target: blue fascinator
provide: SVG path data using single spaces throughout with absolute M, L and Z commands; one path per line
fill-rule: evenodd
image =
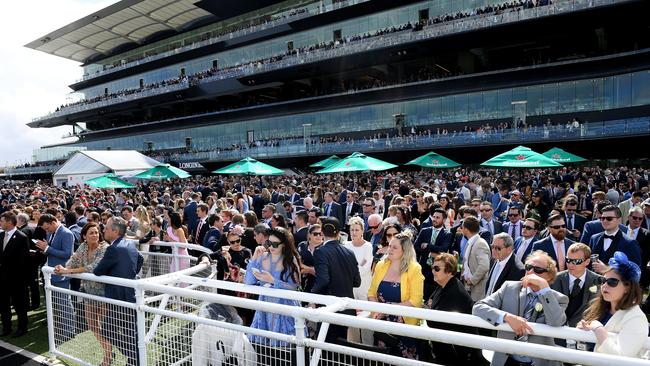
M 641 274 L 641 270 L 639 266 L 635 263 L 629 260 L 626 254 L 620 251 L 616 251 L 613 257 L 609 259 L 608 264 L 614 270 L 626 281 L 638 283 L 640 279 Z

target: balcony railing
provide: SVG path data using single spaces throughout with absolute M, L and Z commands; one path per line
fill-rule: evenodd
M 486 28 L 568 12 L 625 2 L 630 0 L 559 0 L 555 4 L 526 9 L 512 10 L 497 14 L 479 15 L 447 22 L 428 25 L 418 31 L 409 30 L 342 43 L 330 49 L 324 49 L 300 52 L 292 55 L 286 55 L 281 60 L 272 62 L 251 62 L 217 71 L 215 75 L 201 78 L 190 76 L 191 84 L 198 84 L 233 78 L 238 78 L 277 70 L 294 66 L 321 61 L 373 50 L 435 38 L 442 36 L 471 31 L 481 28 Z M 34 122 L 86 110 L 98 108 L 127 101 L 168 92 L 167 87 L 150 89 L 127 95 L 123 98 L 118 97 L 91 103 L 87 103 L 66 107 L 59 111 L 31 120 Z M 174 87 L 182 89 L 178 84 Z
M 249 157 L 260 159 L 266 159 L 315 155 L 344 154 L 355 151 L 366 152 L 376 152 L 405 150 L 436 149 L 477 145 L 520 144 L 548 141 L 569 141 L 641 135 L 650 133 L 650 117 L 639 118 L 600 122 L 583 123 L 579 128 L 568 128 L 564 125 L 553 126 L 548 128 L 536 127 L 525 129 L 483 133 L 472 132 L 466 133 L 452 133 L 445 135 L 435 135 L 395 137 L 365 140 L 356 140 L 339 143 L 324 143 L 306 144 L 303 139 L 283 141 L 277 147 L 268 147 L 264 146 L 234 150 L 218 151 L 208 151 L 177 154 L 170 156 L 154 156 L 157 160 L 172 161 L 231 161 Z

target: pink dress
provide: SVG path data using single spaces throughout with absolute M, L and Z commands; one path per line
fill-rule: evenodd
M 169 267 L 170 273 L 185 269 L 190 267 L 190 258 L 180 258 L 178 261 L 173 257 Z M 171 238 L 173 242 L 180 242 L 180 238 L 177 237 L 173 232 L 174 229 L 169 225 L 167 228 L 167 235 Z M 177 252 L 179 256 L 190 256 L 186 248 L 178 248 Z M 178 268 L 176 267 L 178 262 Z

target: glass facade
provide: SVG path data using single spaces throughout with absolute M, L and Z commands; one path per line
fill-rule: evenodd
M 214 60 L 218 60 L 219 68 L 225 68 L 248 63 L 255 60 L 266 58 L 285 53 L 288 47 L 288 43 L 292 42 L 294 48 L 299 48 L 333 40 L 334 31 L 340 30 L 342 37 L 372 33 L 378 30 L 405 24 L 409 22 L 414 23 L 419 20 L 419 10 L 428 9 L 431 18 L 446 14 L 469 11 L 488 5 L 494 5 L 508 2 L 503 0 L 430 0 L 402 7 L 313 29 L 214 54 L 135 75 L 81 90 L 76 95 L 82 94 L 85 99 L 103 95 L 106 90 L 110 93 L 123 90 L 139 88 L 141 78 L 144 84 L 151 84 L 180 76 L 182 68 L 189 75 L 210 69 Z
M 311 124 L 312 135 L 324 135 L 395 128 L 394 114 L 405 114 L 406 126 L 417 126 L 482 121 L 513 118 L 513 102 L 526 101 L 526 116 L 539 116 L 564 113 L 573 113 L 650 105 L 650 70 L 608 77 L 476 92 L 413 100 L 352 107 L 227 123 L 162 132 L 144 133 L 135 135 L 76 144 L 91 149 L 132 149 L 143 150 L 146 142 L 153 142 L 153 150 L 180 148 L 185 147 L 185 137 L 192 137 L 193 149 L 204 150 L 227 147 L 232 144 L 247 143 L 247 131 L 253 131 L 255 139 L 277 138 L 304 135 L 304 124 Z

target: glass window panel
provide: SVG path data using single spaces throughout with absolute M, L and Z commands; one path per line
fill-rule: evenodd
M 461 122 L 468 121 L 468 94 L 463 94 L 461 95 L 456 95 L 454 103 L 455 111 L 453 119 L 456 122 Z
M 498 91 L 488 91 L 483 93 L 484 107 L 484 116 L 481 118 L 490 119 L 494 119 L 498 117 Z
M 468 116 L 469 120 L 474 120 L 482 118 L 483 114 L 483 98 L 482 93 L 478 92 L 476 93 L 471 93 L 467 95 L 468 111 Z
M 542 90 L 543 88 L 543 104 L 544 102 L 543 110 L 544 114 L 553 114 L 557 113 L 558 109 L 558 95 L 557 84 L 544 84 Z
M 631 104 L 631 74 L 626 74 L 624 75 L 619 75 L 614 77 L 614 106 L 617 108 L 629 107 Z
M 632 79 L 632 99 L 631 104 L 636 106 L 650 104 L 650 71 L 642 71 L 633 74 Z
M 507 118 L 512 117 L 512 106 L 511 104 L 513 100 L 512 93 L 512 89 L 502 89 L 498 91 L 498 118 Z
M 527 115 L 538 115 L 542 114 L 542 107 L 543 103 L 542 92 L 542 86 L 528 86 L 527 89 L 527 105 L 526 107 Z
M 593 110 L 594 100 L 594 80 L 581 80 L 575 82 L 575 92 L 576 110 L 579 111 L 589 110 Z
M 562 83 L 558 83 L 558 102 L 559 107 L 558 112 L 562 113 L 576 110 L 575 109 L 575 82 L 564 82 Z
M 441 98 L 441 112 L 442 122 L 445 123 L 451 122 L 453 121 L 454 109 L 454 97 L 452 96 L 446 96 Z

